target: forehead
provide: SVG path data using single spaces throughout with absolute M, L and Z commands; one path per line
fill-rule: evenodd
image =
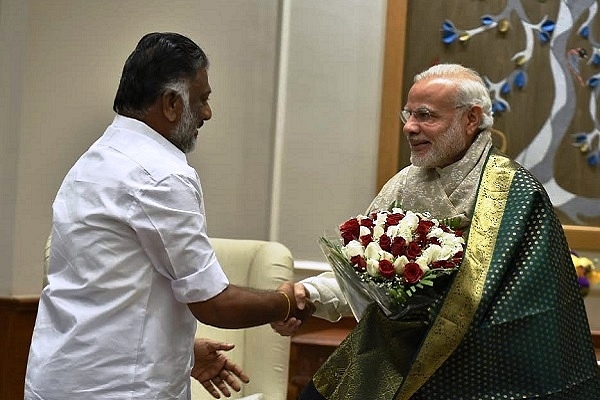
M 211 90 L 208 77 L 208 71 L 204 68 L 200 68 L 197 72 L 195 78 L 191 81 L 190 88 L 190 94 L 203 95 L 210 94 Z
M 436 77 L 432 78 L 424 79 L 414 84 L 409 91 L 407 101 L 407 106 L 410 108 L 427 107 L 432 109 L 449 107 L 455 105 L 456 84 L 451 79 Z

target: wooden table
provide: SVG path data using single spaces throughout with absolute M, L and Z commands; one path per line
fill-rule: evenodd
M 306 321 L 299 333 L 291 338 L 290 361 L 289 371 L 288 400 L 296 400 L 301 391 L 310 380 L 317 370 L 348 334 L 357 323 L 353 318 L 345 318 L 335 324 L 315 317 L 311 317 Z

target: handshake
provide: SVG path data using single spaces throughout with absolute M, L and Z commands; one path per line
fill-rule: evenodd
M 302 322 L 315 312 L 316 308 L 314 304 L 310 301 L 306 290 L 303 284 L 299 283 L 295 283 L 288 281 L 278 287 L 277 291 L 285 296 L 288 302 L 288 313 L 284 320 L 270 323 L 271 327 L 282 336 L 290 336 L 294 334 L 300 329 Z

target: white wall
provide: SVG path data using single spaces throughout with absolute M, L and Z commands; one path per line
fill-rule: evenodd
M 210 57 L 213 118 L 202 130 L 197 149 L 188 159 L 201 175 L 205 195 L 209 234 L 214 236 L 280 240 L 290 248 L 297 260 L 322 261 L 316 240 L 320 234 L 350 215 L 364 210 L 374 193 L 385 0 L 185 0 L 171 1 L 147 0 L 0 0 L 0 116 L 1 124 L 0 195 L 0 296 L 39 294 L 41 251 L 50 227 L 52 199 L 64 175 L 80 154 L 98 137 L 113 118 L 112 103 L 123 63 L 143 34 L 152 31 L 176 31 L 192 37 Z M 284 75 L 278 76 L 281 58 Z

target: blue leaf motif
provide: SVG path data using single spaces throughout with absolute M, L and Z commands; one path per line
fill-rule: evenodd
M 548 33 L 541 31 L 538 34 L 538 36 L 541 42 L 545 44 L 546 43 L 550 40 L 550 36 Z
M 587 157 L 588 164 L 591 166 L 595 166 L 599 164 L 600 160 L 600 155 L 597 153 L 595 153 Z
M 579 35 L 583 38 L 588 39 L 590 31 L 589 26 L 585 25 L 587 26 L 581 27 L 583 28 L 579 31 Z
M 578 144 L 582 144 L 586 142 L 587 140 L 587 135 L 584 133 L 580 133 L 575 135 L 575 142 Z
M 596 66 L 600 65 L 600 54 L 598 53 L 594 53 L 592 56 L 591 60 L 591 64 L 595 66 Z
M 527 81 L 527 77 L 526 72 L 522 71 L 520 71 L 515 75 L 514 80 L 514 84 L 517 88 L 521 89 L 526 85 Z
M 551 34 L 554 30 L 555 29 L 555 25 L 554 21 L 550 20 L 547 20 L 542 24 L 541 29 L 545 32 L 547 32 Z
M 509 84 L 506 82 L 502 85 L 501 89 L 501 93 L 504 94 L 510 93 L 511 89 Z
M 486 26 L 492 25 L 494 21 L 492 17 L 488 15 L 486 15 L 481 18 L 481 20 L 482 24 Z
M 492 105 L 492 111 L 495 113 L 501 113 L 506 111 L 507 109 L 506 105 L 502 102 L 498 101 L 494 101 Z
M 599 86 L 600 82 L 600 78 L 596 77 L 595 77 L 588 79 L 588 86 L 591 88 L 595 88 Z

